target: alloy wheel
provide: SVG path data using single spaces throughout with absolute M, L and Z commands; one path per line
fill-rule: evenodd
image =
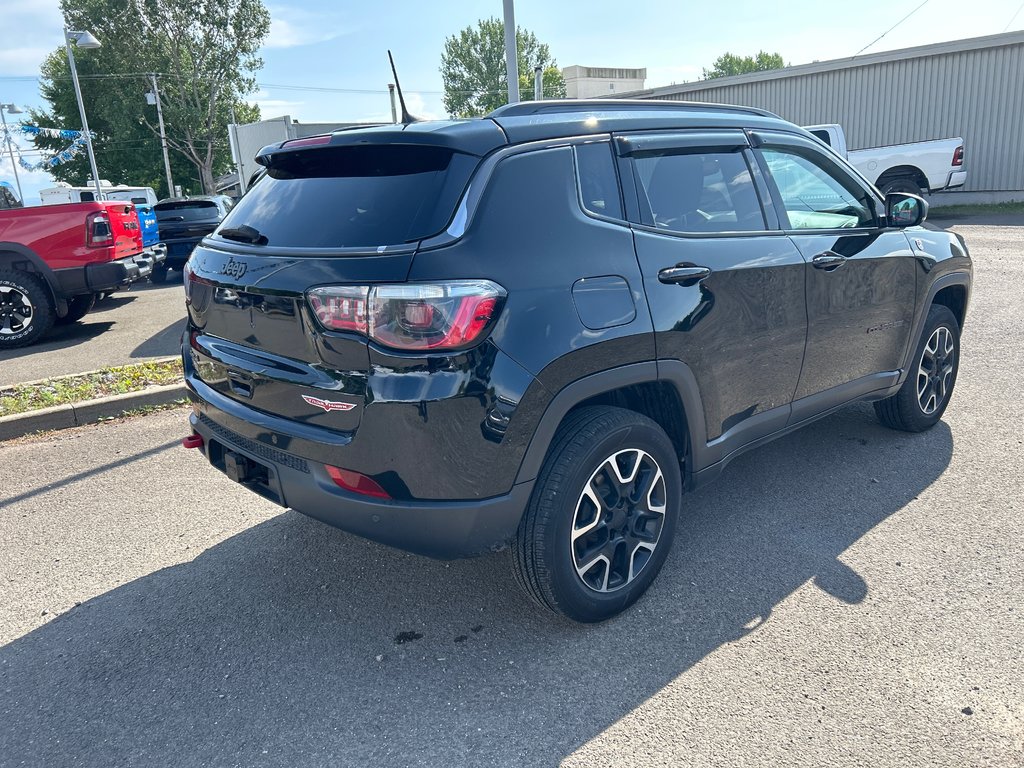
M 666 483 L 660 466 L 650 454 L 640 449 L 628 449 L 619 451 L 605 459 L 591 475 L 577 501 L 572 524 L 571 547 L 574 567 L 581 581 L 591 590 L 606 593 L 621 589 L 634 580 L 650 560 L 658 544 L 664 524 L 667 501 Z
M 0 285 L 0 335 L 12 335 L 22 331 L 31 324 L 33 313 L 33 307 L 27 295 L 19 289 L 11 286 Z
M 929 338 L 922 352 L 917 378 L 917 390 L 919 406 L 925 415 L 932 415 L 943 405 L 950 391 L 950 384 L 955 366 L 955 346 L 952 333 L 946 326 L 939 326 Z

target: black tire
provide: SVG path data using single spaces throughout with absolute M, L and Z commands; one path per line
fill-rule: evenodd
M 162 263 L 154 265 L 150 274 L 150 281 L 154 284 L 160 284 L 166 281 L 168 273 L 168 266 Z
M 35 343 L 49 331 L 54 322 L 56 314 L 51 293 L 41 278 L 31 273 L 19 270 L 0 269 L 0 350 L 17 348 Z
M 65 316 L 56 318 L 55 323 L 58 325 L 69 325 L 79 321 L 87 315 L 94 307 L 98 297 L 97 294 L 87 294 L 83 295 L 75 296 L 68 300 L 68 312 Z
M 570 415 L 557 432 L 516 535 L 513 550 L 514 570 L 517 581 L 540 606 L 580 622 L 598 622 L 612 617 L 629 607 L 645 592 L 659 572 L 670 549 L 678 518 L 681 495 L 680 463 L 672 442 L 658 424 L 639 413 L 614 407 L 586 407 Z M 620 484 L 623 474 L 631 479 Z M 621 462 L 615 470 L 610 461 Z M 602 506 L 592 501 L 600 497 Z
M 899 177 L 888 181 L 881 185 L 881 190 L 884 196 L 893 193 L 900 193 L 913 194 L 919 196 L 923 196 L 924 192 L 920 186 L 912 179 L 905 177 Z
M 929 309 L 922 335 L 916 347 L 907 377 L 897 394 L 873 404 L 879 419 L 885 426 L 902 431 L 920 432 L 930 428 L 939 421 L 948 405 L 955 386 L 960 361 L 960 332 L 956 318 L 948 306 L 932 305 Z

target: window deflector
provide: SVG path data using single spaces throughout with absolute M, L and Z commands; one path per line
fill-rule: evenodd
M 619 156 L 628 156 L 638 152 L 679 149 L 681 151 L 692 151 L 706 149 L 725 152 L 747 148 L 749 144 L 743 131 L 739 129 L 714 131 L 703 130 L 626 134 L 616 135 L 615 147 Z

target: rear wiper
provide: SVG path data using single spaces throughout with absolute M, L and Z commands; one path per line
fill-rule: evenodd
M 227 239 L 258 245 L 265 245 L 268 241 L 267 237 L 263 235 L 256 229 L 248 225 L 244 225 L 239 227 L 231 227 L 222 229 L 216 234 Z

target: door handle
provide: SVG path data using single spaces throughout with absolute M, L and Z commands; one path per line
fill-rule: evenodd
M 662 269 L 658 273 L 658 278 L 660 282 L 667 284 L 692 285 L 701 280 L 710 276 L 711 272 L 709 268 L 697 266 L 676 266 Z
M 815 268 L 822 269 L 826 271 L 832 271 L 839 268 L 847 261 L 847 257 L 841 255 L 831 251 L 826 251 L 817 255 L 812 258 L 812 264 Z

